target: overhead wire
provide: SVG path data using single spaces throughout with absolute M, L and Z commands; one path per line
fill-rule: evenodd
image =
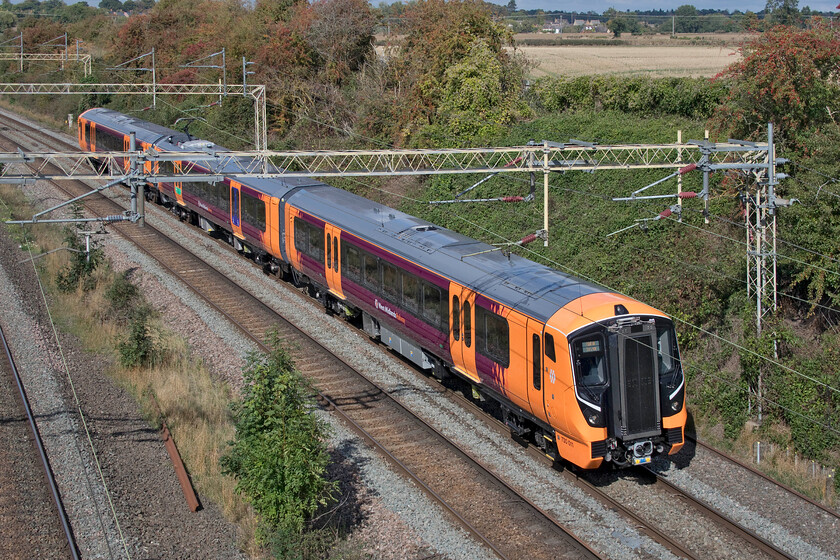
M 778 367 L 809 380 L 833 392 L 840 392 L 837 388 L 835 388 L 785 365 L 751 350 L 682 319 L 675 319 L 690 327 L 695 329 L 745 352 L 749 353 Z M 607 286 L 600 282 L 534 251 L 526 247 L 522 247 L 525 251 L 530 253 L 540 260 L 544 260 L 556 267 L 566 270 L 570 273 L 596 284 L 604 286 L 609 289 L 621 293 Z M 511 242 L 496 232 L 491 231 L 461 215 L 453 209 L 452 214 L 457 218 L 484 232 L 489 235 Z M 375 189 L 393 196 L 397 196 L 416 203 L 425 202 L 409 196 L 387 190 L 376 185 Z M 320 125 L 347 133 L 347 131 L 305 115 L 299 114 L 298 116 Z M 382 141 L 353 132 L 356 137 L 381 145 L 389 146 Z M 727 236 L 703 230 L 712 235 L 746 246 L 746 243 Z M 781 256 L 807 266 L 812 266 L 829 273 L 836 274 L 832 271 L 783 255 Z M 605 196 L 574 189 L 563 189 L 606 200 Z M 245 141 L 245 139 L 221 130 L 211 125 L 210 127 L 232 137 Z M 368 187 L 372 186 L 355 179 L 350 178 L 350 180 Z M 165 101 L 164 101 L 169 107 L 184 112 L 179 108 Z M 697 227 L 683 222 L 677 222 L 692 227 Z

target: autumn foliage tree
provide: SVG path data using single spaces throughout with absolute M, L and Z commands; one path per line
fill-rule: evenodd
M 435 124 L 437 116 L 450 115 L 460 102 L 451 96 L 465 84 L 475 87 L 481 76 L 464 66 L 467 59 L 492 71 L 487 77 L 489 90 L 502 89 L 502 94 L 520 99 L 522 73 L 504 48 L 513 45 L 512 34 L 504 25 L 494 20 L 486 4 L 478 0 L 419 0 L 408 5 L 402 15 L 402 30 L 404 38 L 398 45 L 398 51 L 389 63 L 392 79 L 398 82 L 405 95 L 397 119 L 401 124 L 400 136 L 411 137 L 425 126 Z M 438 114 L 442 104 L 448 104 L 449 108 Z M 472 72 L 471 79 L 465 82 L 461 79 Z M 494 58 L 495 62 L 490 62 L 486 56 Z
M 745 139 L 755 139 L 764 134 L 768 122 L 775 123 L 778 137 L 792 147 L 802 147 L 805 137 L 826 126 L 835 126 L 833 114 L 840 108 L 840 83 L 837 79 L 840 66 L 840 33 L 823 21 L 819 21 L 809 29 L 803 30 L 785 26 L 778 26 L 753 38 L 741 47 L 742 58 L 716 77 L 726 81 L 730 87 L 729 95 L 716 111 L 713 120 L 716 129 L 723 135 Z

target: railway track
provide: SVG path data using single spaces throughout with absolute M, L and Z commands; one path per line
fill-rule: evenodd
M 0 539 L 0 558 L 79 558 L 79 551 L 45 450 L 24 388 L 3 329 L 0 327 L 0 373 L 3 377 L 0 410 L 3 417 L 0 430 L 0 524 L 3 528 Z
M 360 434 L 382 450 L 398 468 L 412 476 L 439 502 L 451 505 L 451 515 L 501 557 L 523 557 L 522 546 L 498 544 L 485 534 L 508 533 L 511 542 L 546 542 L 544 556 L 529 547 L 527 558 L 564 557 L 557 548 L 558 543 L 567 539 L 550 518 L 512 489 L 508 488 L 485 469 L 433 429 L 393 402 L 382 389 L 369 382 L 347 383 L 347 377 L 360 375 L 354 369 L 312 341 L 292 328 L 280 335 L 286 345 L 296 349 L 293 353 L 300 369 L 312 377 L 322 390 L 324 400 L 348 418 Z M 225 278 L 207 279 L 217 273 L 195 257 L 185 257 L 180 246 L 163 246 L 151 255 L 256 340 L 261 342 L 271 327 L 282 322 L 274 311 L 257 311 L 244 304 L 250 295 L 231 296 L 240 288 Z M 704 556 L 704 550 L 696 550 L 656 526 L 587 479 L 566 471 L 566 476 L 613 509 L 632 520 L 638 529 L 679 557 L 699 558 Z M 660 477 L 649 482 L 664 494 L 678 494 L 680 503 L 698 502 L 693 507 L 749 547 L 760 549 L 763 557 L 786 558 L 792 557 L 676 487 L 669 487 Z M 145 250 L 158 235 L 148 228 L 138 234 L 136 244 Z M 500 525 L 499 519 L 518 520 L 532 529 L 513 537 L 515 528 Z M 571 546 L 567 557 L 592 557 L 593 551 Z M 101 215 L 115 214 L 123 210 L 109 206 L 95 211 Z M 123 225 L 114 227 L 124 235 L 123 230 L 139 228 Z M 466 497 L 466 504 L 458 506 L 458 494 Z M 385 417 L 381 407 L 392 408 Z M 479 502 L 475 497 L 480 492 L 484 499 Z M 447 481 L 441 485 L 426 481 Z M 445 468 L 451 464 L 458 466 L 453 470 Z M 490 526 L 481 521 L 492 518 Z M 504 507 L 491 508 L 491 502 Z M 511 510 L 512 503 L 522 509 Z M 465 406 L 475 406 L 464 399 Z M 302 302 L 307 300 L 295 292 Z M 542 524 L 542 529 L 533 528 Z
M 275 330 L 284 347 L 288 349 L 300 371 L 319 387 L 323 399 L 399 470 L 412 479 L 460 525 L 500 558 L 601 558 L 597 554 L 556 520 L 525 498 L 447 438 L 406 409 L 357 370 L 333 354 L 257 298 L 152 226 L 140 228 L 132 224 L 114 224 L 112 228 L 143 251 L 261 346 L 269 331 Z M 85 200 L 85 206 L 92 215 L 101 216 L 119 214 L 123 209 L 108 197 L 92 196 Z M 91 190 L 87 185 L 69 181 L 55 184 L 71 198 Z M 15 124 L 17 134 L 26 126 Z

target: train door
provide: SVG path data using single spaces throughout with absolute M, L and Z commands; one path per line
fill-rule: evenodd
M 174 190 L 176 199 L 179 205 L 185 206 L 183 195 L 183 182 L 177 181 L 173 183 L 174 185 Z M 174 161 L 174 168 L 176 175 L 182 173 L 182 162 L 178 161 Z
M 244 236 L 242 232 L 241 219 L 241 184 L 235 181 L 230 181 L 230 203 L 231 213 L 230 220 L 231 226 L 234 236 L 240 239 L 244 239 Z
M 449 290 L 450 304 L 450 350 L 455 369 L 476 382 L 480 382 L 476 369 L 475 347 L 474 340 L 475 308 L 475 292 L 451 281 Z
M 84 119 L 79 119 L 77 122 L 77 132 L 79 145 L 82 150 L 87 150 L 86 137 L 86 130 L 89 122 Z
M 124 151 L 127 152 L 131 151 L 130 144 L 130 135 L 123 135 L 124 145 Z M 126 172 L 130 172 L 130 164 L 131 166 L 130 158 L 123 158 L 123 167 Z
M 543 367 L 544 360 L 543 355 L 543 332 L 544 324 L 529 317 L 526 328 L 527 346 L 526 363 L 529 364 L 527 385 L 528 391 L 528 399 L 532 414 L 541 420 L 548 422 L 545 408 L 544 391 L 546 372 Z
M 90 121 L 89 125 L 88 146 L 88 151 L 96 151 L 96 123 Z
M 543 396 L 548 423 L 556 429 L 565 432 L 567 424 L 564 403 L 569 384 L 566 378 L 569 367 L 565 365 L 568 358 L 568 350 L 562 346 L 565 344 L 565 336 L 551 326 L 546 325 L 543 336 Z
M 340 298 L 344 299 L 341 283 L 340 248 L 340 238 L 341 230 L 337 227 L 325 222 L 325 236 L 326 254 L 325 269 L 327 282 L 329 291 Z

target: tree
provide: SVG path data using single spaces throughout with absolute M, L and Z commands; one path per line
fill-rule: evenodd
M 810 29 L 804 30 L 786 26 L 777 26 L 754 38 L 741 48 L 742 57 L 716 79 L 726 81 L 730 92 L 713 117 L 712 126 L 720 136 L 754 140 L 763 139 L 768 122 L 773 122 L 778 152 L 800 164 L 794 171 L 800 181 L 783 183 L 778 190 L 781 197 L 808 200 L 808 204 L 798 204 L 780 213 L 786 239 L 799 246 L 811 248 L 811 252 L 803 252 L 793 261 L 784 262 L 782 276 L 793 279 L 790 288 L 797 290 L 797 297 L 840 307 L 840 266 L 837 259 L 837 240 L 840 236 L 840 212 L 834 198 L 809 185 L 831 185 L 824 179 L 840 175 L 840 118 L 840 86 L 835 78 L 840 64 L 840 32 L 819 19 Z M 796 188 L 806 188 L 801 192 L 791 191 Z M 817 266 L 804 266 L 800 263 L 809 263 Z M 806 169 L 819 170 L 815 174 Z
M 328 80 L 338 84 L 351 73 L 359 69 L 373 54 L 373 35 L 375 20 L 370 10 L 369 3 L 364 0 L 318 0 L 312 4 L 314 18 L 306 33 L 307 42 L 317 52 L 322 63 Z
M 120 12 L 123 8 L 123 4 L 118 0 L 100 0 L 99 7 L 104 10 L 111 12 Z
M 798 26 L 801 22 L 801 17 L 798 8 L 798 0 L 767 0 L 765 9 L 765 13 L 769 14 L 771 24 L 776 25 Z
M 328 503 L 337 485 L 324 479 L 329 459 L 325 442 L 326 427 L 313 413 L 313 389 L 294 367 L 291 357 L 281 347 L 278 333 L 274 330 L 268 337 L 269 354 L 251 354 L 243 374 L 245 384 L 241 401 L 233 407 L 236 435 L 227 454 L 221 459 L 223 473 L 237 478 L 237 491 L 245 495 L 252 504 L 264 526 L 288 535 L 297 535 L 302 532 L 309 517 L 321 506 Z
M 515 12 L 517 9 L 517 5 L 515 0 L 510 0 L 507 5 L 507 10 L 511 13 Z
M 509 58 L 503 46 L 512 44 L 512 35 L 503 24 L 494 21 L 485 4 L 478 0 L 419 0 L 408 5 L 403 17 L 405 38 L 399 43 L 399 51 L 390 64 L 393 80 L 403 88 L 408 87 L 407 99 L 402 107 L 403 114 L 398 117 L 405 135 L 410 135 L 423 126 L 432 122 L 444 92 L 445 75 L 448 69 L 466 58 L 476 39 L 482 39 L 490 51 L 501 61 Z M 516 96 L 520 92 L 510 92 Z
M 503 128 L 529 113 L 528 107 L 517 93 L 519 88 L 519 81 L 508 82 L 516 73 L 505 70 L 504 64 L 492 51 L 483 39 L 476 39 L 467 56 L 459 63 L 450 67 L 445 73 L 442 98 L 438 110 L 438 123 L 444 128 L 446 136 L 455 141 L 469 141 L 499 133 Z
M 622 33 L 629 32 L 636 32 L 638 28 L 638 22 L 630 17 L 629 15 L 619 12 L 612 8 L 609 8 L 604 14 L 604 16 L 609 18 L 606 25 L 608 30 L 614 34 L 612 35 L 616 38 L 620 37 Z
M 0 31 L 6 30 L 15 26 L 17 22 L 17 18 L 10 12 L 3 10 L 0 13 Z
M 692 5 L 683 5 L 675 10 L 675 31 L 678 33 L 699 33 L 700 25 L 696 8 Z
M 730 86 L 729 96 L 715 113 L 714 125 L 723 134 L 744 139 L 757 138 L 765 131 L 767 122 L 775 122 L 780 140 L 792 147 L 801 146 L 801 141 L 814 130 L 833 122 L 831 115 L 840 109 L 840 85 L 836 80 L 837 69 L 840 64 L 840 33 L 824 21 L 817 21 L 811 29 L 801 30 L 783 26 L 778 26 L 752 39 L 740 48 L 741 58 L 715 78 L 727 81 Z

